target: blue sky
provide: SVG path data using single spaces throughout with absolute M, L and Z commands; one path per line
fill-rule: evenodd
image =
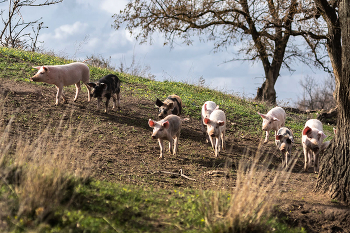
M 205 79 L 205 85 L 211 88 L 250 98 L 254 97 L 257 89 L 263 82 L 264 72 L 261 63 L 235 62 L 224 63 L 224 61 L 232 59 L 232 54 L 229 50 L 216 53 L 212 51 L 214 45 L 210 42 L 200 42 L 196 39 L 191 46 L 184 45 L 179 42 L 172 48 L 163 45 L 163 38 L 154 34 L 152 45 L 146 44 L 140 45 L 123 27 L 117 31 L 112 28 L 113 21 L 112 15 L 123 9 L 128 0 L 65 0 L 61 3 L 45 7 L 23 8 L 21 14 L 25 21 L 35 20 L 41 17 L 44 25 L 48 27 L 40 32 L 39 41 L 43 41 L 41 47 L 47 51 L 53 51 L 56 55 L 78 60 L 83 60 L 92 55 L 111 58 L 111 64 L 117 68 L 122 61 L 127 67 L 131 62 L 133 56 L 142 67 L 149 66 L 152 74 L 156 76 L 156 80 L 164 80 L 183 81 L 196 85 L 201 77 Z M 282 70 L 275 86 L 278 102 L 282 105 L 292 105 L 303 92 L 298 81 L 308 75 L 321 77 L 327 77 L 325 73 L 316 69 L 312 70 L 303 64 L 296 64 L 291 67 L 298 69 L 292 73 L 286 70 Z

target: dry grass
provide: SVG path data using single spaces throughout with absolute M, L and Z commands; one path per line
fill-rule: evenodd
M 82 122 L 78 127 L 73 127 L 70 123 L 63 119 L 58 123 L 52 122 L 41 132 L 36 133 L 37 137 L 33 139 L 26 135 L 11 137 L 11 128 L 14 117 L 13 116 L 4 128 L 0 140 L 0 180 L 7 188 L 8 192 L 4 194 L 0 200 L 0 207 L 3 211 L 0 215 L 0 219 L 8 214 L 15 215 L 20 219 L 22 215 L 39 222 L 49 219 L 57 208 L 61 205 L 69 205 L 74 198 L 74 193 L 75 187 L 91 176 L 93 164 L 89 161 L 92 151 L 87 151 L 80 146 L 80 142 L 91 134 L 81 131 Z
M 296 159 L 294 159 L 294 163 L 287 169 L 281 167 L 273 172 L 269 167 L 271 163 L 271 158 L 265 157 L 263 159 L 263 154 L 261 148 L 260 148 L 253 158 L 246 156 L 240 160 L 237 172 L 236 188 L 229 194 L 218 191 L 204 198 L 210 201 L 206 207 L 206 224 L 210 232 L 267 232 L 272 231 L 271 225 L 267 222 L 271 220 L 273 211 L 283 185 L 289 179 L 292 169 L 295 165 Z

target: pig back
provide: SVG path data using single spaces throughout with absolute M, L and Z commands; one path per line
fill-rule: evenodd
M 313 129 L 316 129 L 320 131 L 323 131 L 323 127 L 322 122 L 316 119 L 311 119 L 309 120 L 305 123 L 305 127 L 304 128 L 308 126 L 309 127 Z
M 180 117 L 176 115 L 170 114 L 172 115 L 169 115 L 162 120 L 160 121 L 163 122 L 168 121 L 169 123 L 169 128 L 167 129 L 170 134 L 173 135 L 174 135 L 181 129 L 182 121 Z
M 274 107 L 274 108 L 270 110 L 267 114 L 268 116 L 272 116 L 276 117 L 280 121 L 284 123 L 285 122 L 286 114 L 283 108 L 279 107 Z
M 65 65 L 49 66 L 49 71 L 50 69 L 49 75 L 55 78 L 55 80 L 58 84 L 63 83 L 63 87 L 64 86 L 72 85 L 81 81 L 85 83 L 89 82 L 90 73 L 89 71 L 89 67 L 85 64 L 80 62 L 77 62 L 68 64 Z
M 211 120 L 209 121 L 213 121 L 217 122 L 220 121 L 224 121 L 224 125 L 220 127 L 225 127 L 226 125 L 226 118 L 225 114 L 222 110 L 218 109 L 216 110 L 214 110 L 211 114 L 209 119 Z
M 207 112 L 212 112 L 216 107 L 217 106 L 215 102 L 211 101 L 207 101 L 203 104 L 202 109 L 202 117 L 205 117 L 207 114 Z M 206 104 L 207 111 L 205 110 L 205 106 Z

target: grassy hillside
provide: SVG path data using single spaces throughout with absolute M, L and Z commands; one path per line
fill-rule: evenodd
M 280 232 L 303 232 L 302 228 L 293 229 L 274 218 L 273 199 L 280 194 L 275 190 L 288 175 L 276 172 L 280 161 L 270 161 L 266 166 L 250 157 L 254 165 L 236 161 L 250 154 L 245 148 L 253 147 L 253 155 L 259 148 L 259 142 L 264 134 L 261 129 L 261 118 L 256 112 L 266 113 L 272 106 L 250 101 L 203 87 L 176 82 L 159 82 L 95 67 L 90 67 L 92 82 L 110 73 L 118 74 L 122 82 L 122 109 L 107 115 L 96 110 L 95 102 L 87 104 L 85 86 L 77 103 L 54 107 L 55 89 L 50 85 L 29 82 L 29 78 L 37 72 L 32 66 L 65 64 L 72 62 L 52 56 L 5 48 L 0 48 L 1 85 L 7 87 L 8 91 L 2 91 L 0 110 L 1 123 L 0 152 L 0 209 L 0 230 L 12 232 L 214 232 L 235 231 L 250 232 L 273 231 Z M 165 154 L 165 161 L 159 161 L 159 146 L 151 139 L 147 119 L 156 117 L 156 110 L 153 105 L 156 98 L 164 99 L 171 94 L 179 94 L 185 106 L 183 115 L 191 118 L 191 122 L 185 126 L 180 141 L 180 156 Z M 214 158 L 211 148 L 204 143 L 199 126 L 201 106 L 207 99 L 216 102 L 225 112 L 228 120 L 227 137 L 231 150 L 220 154 L 219 158 Z M 315 116 L 288 112 L 286 126 L 293 130 L 296 143 L 296 153 L 301 151 L 300 136 L 306 120 Z M 175 172 L 179 167 L 186 169 L 185 175 L 196 178 L 195 182 L 174 174 L 167 175 L 164 171 Z M 223 177 L 208 177 L 207 172 L 212 170 L 226 173 Z M 332 135 L 332 125 L 325 125 L 326 135 Z M 74 86 L 64 88 L 71 97 L 75 90 Z M 274 147 L 272 142 L 268 148 L 270 156 Z M 241 204 L 250 208 L 238 208 Z M 218 191 L 220 185 L 227 187 Z M 234 209 L 241 210 L 235 213 Z

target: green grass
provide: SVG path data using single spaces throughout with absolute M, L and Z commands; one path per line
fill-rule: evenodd
M 7 223 L 7 228 L 12 232 L 26 232 L 30 231 L 41 232 L 158 232 L 219 232 L 221 222 L 213 223 L 209 229 L 206 223 L 207 209 L 207 201 L 218 195 L 215 191 L 204 191 L 187 189 L 173 190 L 154 189 L 150 187 L 139 187 L 92 180 L 85 182 L 66 175 L 61 177 L 67 181 L 72 180 L 71 185 L 65 186 L 62 195 L 70 194 L 75 199 L 64 198 L 57 203 L 48 217 L 41 214 L 46 209 L 37 204 L 25 214 L 17 216 L 23 197 L 13 188 L 17 185 L 0 182 L 0 207 L 5 200 L 10 208 L 3 210 L 4 217 L 0 212 L 0 218 Z M 164 99 L 171 94 L 176 94 L 180 95 L 184 104 L 184 115 L 199 119 L 202 104 L 209 99 L 215 102 L 225 111 L 228 120 L 227 131 L 235 135 L 248 134 L 252 136 L 261 136 L 263 133 L 261 129 L 261 118 L 256 112 L 266 113 L 271 107 L 263 103 L 253 102 L 241 99 L 237 97 L 203 87 L 168 81 L 158 82 L 147 79 L 126 74 L 118 73 L 122 82 L 122 89 L 132 91 L 133 95 L 153 101 L 157 98 Z M 29 78 L 37 72 L 32 66 L 41 65 L 65 64 L 73 61 L 66 60 L 52 56 L 1 47 L 0 52 L 0 63 L 1 77 L 15 80 L 29 82 Z M 308 116 L 288 113 L 286 125 L 292 129 L 297 139 L 301 137 L 300 133 L 303 128 Z M 274 218 L 268 220 L 269 229 L 275 229 L 275 232 L 304 232 L 304 229 L 291 229 Z M 97 80 L 107 74 L 116 72 L 105 69 L 90 67 L 92 81 Z M 224 206 L 229 203 L 229 192 L 223 192 L 217 197 Z M 14 165 L 14 160 L 2 160 L 0 155 L 0 171 L 9 165 Z M 20 116 L 19 120 L 24 122 L 28 121 L 28 117 Z M 332 126 L 325 126 L 326 131 L 332 131 Z M 23 164 L 24 170 L 28 165 L 29 161 Z M 96 125 L 100 119 L 96 118 Z

